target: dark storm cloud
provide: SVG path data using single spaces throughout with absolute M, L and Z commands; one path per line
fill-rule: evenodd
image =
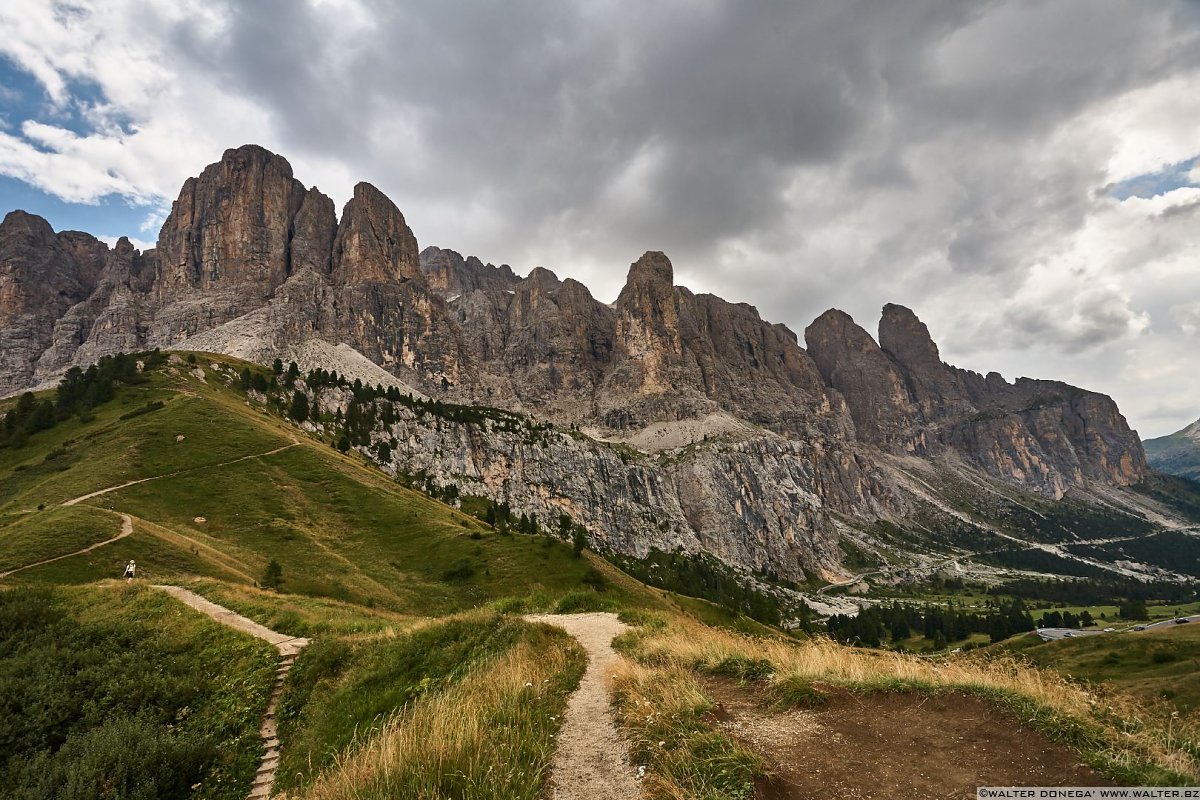
M 640 7 L 575 5 L 561 2 L 371 5 L 371 24 L 347 42 L 323 36 L 311 12 L 292 3 L 230 4 L 230 35 L 217 48 L 180 40 L 181 49 L 278 115 L 282 138 L 300 152 L 325 153 L 340 148 L 370 172 L 364 176 L 405 193 L 462 193 L 466 186 L 493 193 L 504 202 L 515 235 L 564 210 L 621 217 L 621 208 L 602 208 L 604 186 L 649 147 L 658 157 L 643 189 L 656 202 L 625 221 L 638 239 L 653 235 L 695 257 L 710 253 L 713 241 L 777 222 L 785 209 L 780 194 L 797 165 L 836 162 L 852 149 L 885 100 L 887 81 L 918 70 L 921 51 L 970 12 L 967 4 L 913 6 L 901 13 L 847 4 L 816 6 L 800 14 L 792 4 L 675 3 Z M 399 152 L 378 160 L 370 150 L 389 144 L 369 141 L 373 126 L 394 116 L 419 132 L 423 163 L 405 163 Z
M 319 10 L 284 0 L 226 5 L 232 23 L 220 40 L 198 43 L 185 28 L 177 36 L 180 50 L 273 114 L 285 152 L 295 160 L 335 153 L 402 203 L 423 241 L 490 247 L 492 259 L 531 255 L 526 245 L 533 231 L 572 227 L 577 246 L 623 269 L 639 247 L 661 247 L 703 280 L 720 242 L 799 224 L 785 191 L 806 167 L 847 165 L 856 192 L 894 191 L 914 179 L 903 159 L 911 148 L 943 141 L 959 209 L 951 224 L 940 216 L 874 260 L 905 261 L 938 246 L 956 269 L 970 272 L 1015 271 L 1031 237 L 1077 225 L 1089 198 L 1075 191 L 1095 175 L 1039 175 L 1025 159 L 1029 137 L 1043 134 L 1081 107 L 1195 57 L 1193 51 L 1163 46 L 1162 32 L 1179 21 L 1172 11 L 1149 14 L 1128 4 L 840 3 L 832 4 L 685 2 L 631 5 L 534 0 L 511 3 L 367 3 L 362 26 L 343 36 L 328 29 Z M 424 206 L 444 208 L 471 194 L 492 199 L 499 229 L 477 240 L 471 231 L 455 231 L 461 241 L 444 241 L 453 224 L 424 216 Z M 647 163 L 636 175 L 639 202 L 610 185 L 641 159 Z M 1053 208 L 1029 207 L 1034 193 L 1052 199 Z M 964 153 L 955 134 L 969 138 L 979 149 Z

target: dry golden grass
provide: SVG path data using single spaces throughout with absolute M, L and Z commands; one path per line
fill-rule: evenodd
M 702 717 L 714 707 L 691 671 L 678 666 L 648 667 L 622 657 L 614 666 L 612 678 L 613 697 L 619 721 L 629 740 L 635 761 L 650 766 L 642 785 L 643 796 L 655 800 L 693 800 L 697 798 L 749 797 L 755 777 L 764 774 L 767 766 L 762 759 L 711 728 Z
M 581 650 L 563 635 L 523 641 L 491 663 L 486 664 L 442 694 L 423 698 L 390 722 L 367 743 L 343 757 L 314 783 L 304 796 L 310 800 L 345 800 L 349 798 L 389 798 L 477 800 L 533 800 L 540 797 L 554 750 L 554 740 L 567 697 L 582 673 L 584 662 Z
M 768 662 L 773 682 L 796 678 L 863 689 L 960 690 L 983 695 L 1011 707 L 1022 721 L 1075 746 L 1096 766 L 1116 776 L 1158 776 L 1159 781 L 1171 777 L 1157 770 L 1167 770 L 1180 778 L 1200 782 L 1200 761 L 1196 760 L 1200 731 L 1176 718 L 1163 717 L 1125 698 L 1073 683 L 1054 673 L 1041 670 L 1010 657 L 990 657 L 971 653 L 932 658 L 843 646 L 821 637 L 800 643 L 750 637 L 677 619 L 670 626 L 635 637 L 630 650 L 646 664 L 716 671 L 737 671 L 739 665 Z

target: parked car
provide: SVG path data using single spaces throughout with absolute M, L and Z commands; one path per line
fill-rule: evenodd
M 1138 626 L 1134 626 L 1133 631 L 1143 631 L 1145 630 L 1147 626 L 1143 625 L 1136 625 Z

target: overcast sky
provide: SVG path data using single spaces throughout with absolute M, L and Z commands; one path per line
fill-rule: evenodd
M 181 183 L 229 148 L 253 141 L 288 157 L 298 178 L 344 203 L 359 179 L 376 184 L 400 206 L 422 245 L 436 244 L 525 272 L 538 264 L 584 281 L 602 301 L 616 298 L 629 264 L 648 248 L 668 252 L 679 284 L 756 305 L 764 317 L 801 331 L 823 309 L 839 306 L 873 333 L 884 302 L 908 304 L 929 324 L 946 360 L 971 369 L 1059 379 L 1111 394 L 1144 437 L 1174 432 L 1200 414 L 1200 4 L 1162 2 L 747 2 L 736 0 L 630 2 L 391 2 L 363 0 L 180 2 L 173 0 L 5 0 L 0 6 L 0 214 L 18 206 L 42 214 L 55 226 L 151 243 Z

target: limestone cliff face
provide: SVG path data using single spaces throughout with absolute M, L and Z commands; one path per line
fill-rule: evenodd
M 674 290 L 672 264 L 662 252 L 647 252 L 630 267 L 626 283 L 615 303 L 616 321 L 614 345 L 615 367 L 606 383 L 606 389 L 614 393 L 631 393 L 639 395 L 661 395 L 695 381 L 699 376 L 684 362 L 679 303 Z
M 262 303 L 285 281 L 291 271 L 289 244 L 293 221 L 304 202 L 306 190 L 293 176 L 288 162 L 258 146 L 247 146 L 226 152 L 220 161 L 206 168 L 198 178 L 187 179 L 159 235 L 156 293 L 161 303 L 194 296 L 196 290 L 235 290 L 249 303 Z
M 804 331 L 809 353 L 828 384 L 845 399 L 859 439 L 895 452 L 923 454 L 926 448 L 923 437 L 919 434 L 917 412 L 896 364 L 850 316 L 833 308 L 823 314 Z
M 831 309 L 805 331 L 809 349 L 827 381 L 847 399 L 859 438 L 892 452 L 936 456 L 952 452 L 997 477 L 1056 497 L 1091 480 L 1122 487 L 1140 482 L 1147 468 L 1141 445 L 1110 398 L 1056 382 L 1021 379 L 1011 385 L 995 372 L 986 376 L 944 365 L 925 325 L 906 307 L 887 305 L 880 324 L 880 346 L 846 314 Z
M 422 269 L 430 286 L 446 299 L 451 316 L 463 335 L 469 360 L 479 368 L 481 379 L 475 402 L 533 409 L 564 423 L 592 416 L 597 390 L 612 357 L 615 324 L 613 310 L 593 298 L 585 286 L 571 279 L 561 281 L 550 270 L 535 267 L 526 278 L 519 278 L 506 266 L 498 268 L 444 249 L 428 248 L 422 253 Z
M 436 247 L 428 247 L 420 252 L 420 267 L 430 288 L 441 293 L 449 299 L 467 293 L 478 291 L 501 291 L 510 290 L 521 280 L 508 265 L 496 266 L 482 263 L 475 255 L 465 258 L 455 251 Z
M 139 321 L 143 315 L 138 287 L 144 285 L 146 273 L 150 271 L 145 257 L 136 251 L 127 238 L 122 237 L 111 251 L 97 240 L 93 249 L 101 264 L 94 289 L 86 298 L 72 306 L 54 324 L 51 344 L 38 358 L 34 375 L 50 375 L 70 363 L 91 364 L 108 353 L 133 351 L 139 348 Z
M 800 443 L 767 433 L 729 448 L 715 444 L 695 447 L 675 458 L 641 457 L 577 434 L 530 427 L 517 418 L 466 423 L 417 414 L 401 404 L 393 404 L 396 422 L 378 428 L 372 440 L 391 444 L 390 472 L 424 473 L 441 486 L 454 483 L 461 494 L 508 502 L 516 514 L 534 515 L 546 525 L 565 513 L 587 528 L 596 541 L 623 553 L 644 557 L 650 549 L 708 551 L 734 565 L 802 581 L 806 570 L 828 576 L 841 575 L 836 516 L 848 514 L 866 516 L 901 512 L 904 508 L 880 471 L 845 451 Z M 324 388 L 313 393 L 320 408 L 347 411 L 350 395 L 346 389 Z
M 378 189 L 366 182 L 355 185 L 353 197 L 345 206 L 333 245 L 333 278 L 335 283 L 379 282 L 394 283 L 422 278 L 416 239 L 398 208 Z
M 36 383 L 36 367 L 40 357 L 54 342 L 56 324 L 74 305 L 87 299 L 95 289 L 105 264 L 107 248 L 93 237 L 75 232 L 55 233 L 44 219 L 21 211 L 12 211 L 0 224 L 0 391 L 10 391 Z

